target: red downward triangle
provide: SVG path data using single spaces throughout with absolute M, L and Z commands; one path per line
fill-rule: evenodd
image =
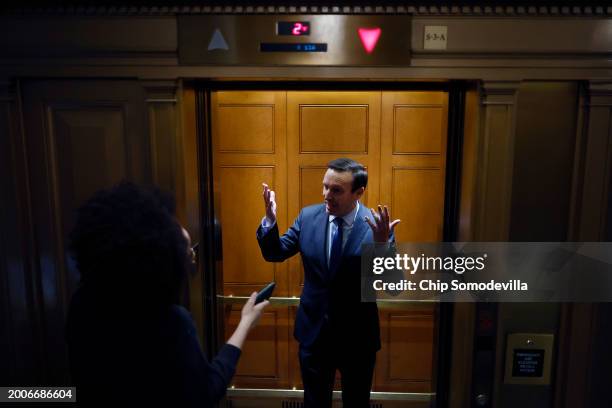
M 381 34 L 381 28 L 359 28 L 358 31 L 362 44 L 368 54 L 372 52 L 376 46 L 378 40 Z

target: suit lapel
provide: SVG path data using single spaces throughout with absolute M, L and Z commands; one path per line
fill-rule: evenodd
M 366 206 L 360 202 L 360 207 L 354 222 L 353 227 L 349 236 L 347 242 L 343 251 L 343 256 L 349 256 L 353 254 L 360 254 L 361 244 L 365 235 L 368 231 L 370 227 L 364 220 L 364 217 L 368 215 L 368 212 Z
M 369 228 L 368 224 L 364 221 L 364 217 L 368 214 L 365 206 L 360 202 L 360 207 L 356 217 L 352 228 L 342 253 L 342 258 L 351 256 L 360 255 L 361 251 L 361 244 Z M 329 272 L 330 279 L 333 279 L 338 270 Z M 341 260 L 340 265 L 343 264 Z
M 343 257 L 357 255 L 361 254 L 361 245 L 366 235 L 370 228 L 368 224 L 364 221 L 364 217 L 369 215 L 369 211 L 365 205 L 360 202 L 360 207 L 349 236 L 343 250 Z M 326 276 L 332 280 L 337 271 L 330 271 L 328 264 L 327 253 L 327 243 L 329 223 L 329 217 L 323 205 L 322 210 L 316 215 L 313 224 L 316 228 L 315 235 L 315 242 L 318 247 L 317 252 L 321 254 L 320 261 L 323 266 Z
M 321 254 L 320 261 L 324 268 L 326 275 L 329 273 L 327 258 L 327 234 L 328 222 L 329 218 L 324 206 L 321 206 L 322 210 L 316 215 L 313 225 L 316 227 L 315 234 L 315 242 L 318 247 L 316 253 Z

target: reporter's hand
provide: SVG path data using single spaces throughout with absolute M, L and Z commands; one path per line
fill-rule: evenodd
M 249 299 L 243 307 L 241 313 L 241 323 L 244 322 L 250 330 L 256 325 L 260 318 L 264 308 L 271 303 L 267 300 L 255 305 L 255 303 L 257 292 L 253 292 Z
M 237 327 L 231 337 L 228 339 L 227 343 L 232 345 L 240 349 L 242 349 L 248 333 L 256 324 L 261 316 L 263 309 L 270 303 L 267 300 L 255 305 L 255 301 L 257 292 L 253 292 L 249 299 L 243 307 L 241 313 L 241 319 Z
M 275 192 L 271 190 L 266 183 L 262 183 L 263 189 L 263 196 L 266 212 L 266 217 L 273 225 L 276 221 L 276 211 Z

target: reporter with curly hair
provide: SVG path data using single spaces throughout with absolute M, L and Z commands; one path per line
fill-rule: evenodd
M 180 226 L 174 215 L 175 208 L 173 199 L 157 190 L 148 190 L 130 183 L 123 183 L 110 189 L 99 191 L 78 210 L 76 224 L 71 235 L 71 250 L 81 277 L 80 284 L 72 299 L 68 316 L 67 335 L 71 374 L 80 406 L 109 406 L 113 405 L 199 407 L 212 406 L 223 397 L 232 378 L 247 334 L 258 320 L 267 301 L 255 305 L 255 292 L 243 308 L 241 320 L 236 330 L 212 361 L 208 362 L 201 349 L 193 321 L 187 310 L 178 305 L 179 295 L 183 289 L 192 263 L 190 238 L 186 230 Z

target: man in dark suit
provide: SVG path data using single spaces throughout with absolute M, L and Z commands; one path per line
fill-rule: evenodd
M 362 165 L 350 159 L 336 159 L 329 163 L 323 181 L 324 203 L 303 208 L 294 223 L 284 235 L 280 236 L 276 222 L 275 194 L 264 182 L 262 191 L 267 213 L 257 231 L 257 237 L 263 256 L 267 261 L 280 262 L 300 252 L 305 272 L 304 286 L 296 319 L 294 335 L 300 345 L 299 354 L 306 408 L 320 408 L 331 407 L 332 393 L 336 370 L 340 371 L 344 408 L 368 407 L 376 354 L 380 347 L 379 319 L 376 303 L 361 302 L 361 245 L 368 243 L 385 243 L 393 241 L 393 229 L 399 220 L 391 222 L 387 208 L 378 206 L 378 211 L 368 209 L 358 200 L 363 196 L 367 183 L 367 173 Z

